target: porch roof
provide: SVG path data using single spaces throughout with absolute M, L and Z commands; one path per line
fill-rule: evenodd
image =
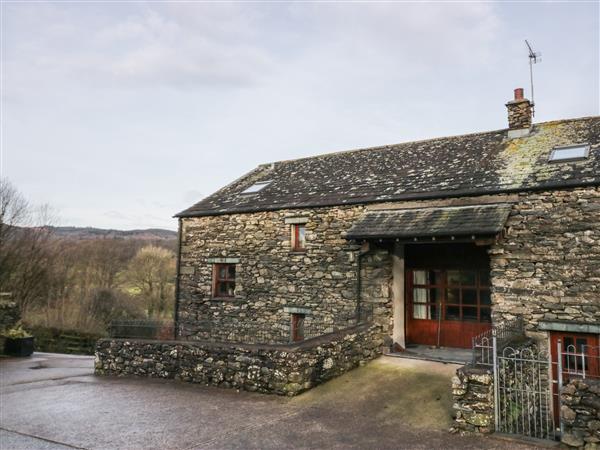
M 346 239 L 404 238 L 462 236 L 494 236 L 502 230 L 510 213 L 511 204 L 494 204 L 492 205 L 484 205 L 453 207 L 408 209 L 385 210 L 368 212 L 347 232 Z

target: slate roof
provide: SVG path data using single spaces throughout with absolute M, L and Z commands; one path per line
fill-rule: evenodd
M 262 165 L 198 203 L 179 213 L 179 217 L 200 216 L 292 208 L 312 207 L 425 198 L 436 198 L 541 189 L 600 184 L 600 116 L 557 121 L 535 124 L 529 136 L 510 139 L 506 129 L 502 130 L 341 152 Z M 592 145 L 587 160 L 558 163 L 549 163 L 548 158 L 553 147 L 585 143 Z M 273 181 L 257 194 L 239 194 L 257 181 Z
M 511 209 L 511 205 L 505 204 L 459 207 L 429 208 L 372 211 L 367 213 L 351 227 L 346 236 L 349 239 L 399 238 L 484 235 L 491 236 L 498 234 L 503 228 Z

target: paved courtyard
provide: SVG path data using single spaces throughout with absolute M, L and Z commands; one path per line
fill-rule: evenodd
M 0 360 L 0 449 L 8 449 L 216 449 L 278 449 L 293 448 L 362 449 L 409 448 L 413 449 L 452 448 L 528 448 L 523 445 L 489 438 L 449 435 L 451 401 L 449 384 L 456 365 L 387 357 L 382 358 L 295 398 L 284 398 L 170 381 L 135 378 L 94 377 L 93 358 L 37 353 L 26 359 L 5 358 Z

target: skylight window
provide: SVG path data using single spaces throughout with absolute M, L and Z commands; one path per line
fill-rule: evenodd
M 270 179 L 269 181 L 265 181 L 257 182 L 252 185 L 241 192 L 243 194 L 249 194 L 256 193 L 260 191 L 265 188 L 265 187 L 271 183 Z
M 551 162 L 555 162 L 572 161 L 587 158 L 589 153 L 589 145 L 575 145 L 577 146 L 562 147 L 558 147 L 553 149 L 550 155 L 549 160 Z

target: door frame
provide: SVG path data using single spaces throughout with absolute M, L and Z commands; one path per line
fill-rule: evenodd
M 560 396 L 558 390 L 558 358 L 563 356 L 566 348 L 565 343 L 565 337 L 576 339 L 579 338 L 584 338 L 592 342 L 584 345 L 588 346 L 588 350 L 585 354 L 587 360 L 592 362 L 589 367 L 588 371 L 589 375 L 595 379 L 599 379 L 600 375 L 600 334 L 592 333 L 584 333 L 569 331 L 550 331 L 548 337 L 550 345 L 550 351 L 552 386 L 553 406 L 556 425 L 560 424 Z M 571 372 L 565 371 L 564 359 L 562 359 L 562 375 L 563 383 L 567 383 L 569 378 L 569 374 L 576 375 L 576 372 Z M 559 338 L 561 339 L 562 347 L 561 351 L 563 355 L 558 355 L 558 350 L 557 346 Z M 595 353 L 590 353 L 590 348 L 595 349 Z M 574 345 L 578 346 L 576 340 Z

